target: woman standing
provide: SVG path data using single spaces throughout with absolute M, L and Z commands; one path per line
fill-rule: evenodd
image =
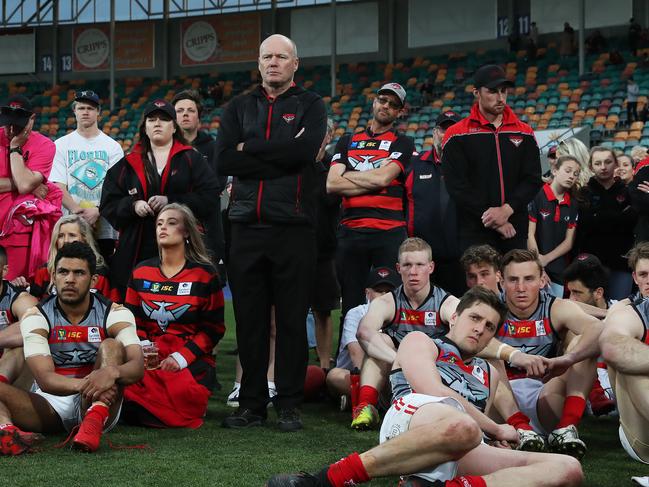
M 124 396 L 126 401 L 125 414 L 130 422 L 157 427 L 200 427 L 215 378 L 215 363 L 212 351 L 225 332 L 223 309 L 223 297 L 219 278 L 208 257 L 195 217 L 185 205 L 169 204 L 160 211 L 156 220 L 157 257 L 142 262 L 134 269 L 127 293 L 125 303 L 135 314 L 139 337 L 150 341 L 159 349 L 159 368 L 154 370 L 150 363 L 142 381 L 126 388 Z
M 578 248 L 580 253 L 588 253 L 596 255 L 611 272 L 609 280 L 608 294 L 611 299 L 623 299 L 631 293 L 632 279 L 624 256 L 634 244 L 634 226 L 638 215 L 631 205 L 631 201 L 625 184 L 614 177 L 615 171 L 618 165 L 615 154 L 609 148 L 595 145 L 590 151 L 589 166 L 594 174 L 579 194 L 579 213 Z
M 140 140 L 131 152 L 109 170 L 103 184 L 100 212 L 120 234 L 111 267 L 111 282 L 123 297 L 131 270 L 136 264 L 157 254 L 154 225 L 159 212 L 168 203 L 179 203 L 187 205 L 200 219 L 219 209 L 218 181 L 201 155 L 186 143 L 175 119 L 175 111 L 172 105 L 163 100 L 156 100 L 146 106 L 139 131 Z

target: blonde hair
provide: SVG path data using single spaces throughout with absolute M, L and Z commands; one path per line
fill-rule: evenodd
M 577 189 L 586 185 L 590 179 L 594 174 L 589 166 L 590 155 L 588 149 L 585 144 L 578 139 L 573 137 L 560 142 L 557 148 L 556 154 L 558 158 L 562 156 L 572 156 L 579 164 L 581 168 L 578 180 L 576 184 Z
M 213 266 L 203 240 L 203 234 L 199 228 L 198 221 L 189 207 L 185 205 L 177 203 L 171 203 L 164 206 L 162 210 L 158 213 L 158 218 L 164 211 L 175 210 L 182 214 L 183 225 L 188 237 L 185 242 L 185 259 L 198 263 Z M 160 248 L 158 245 L 158 250 L 160 253 Z
M 633 161 L 634 159 L 634 165 L 635 163 L 635 159 L 641 160 L 647 157 L 648 153 L 648 152 L 647 148 L 641 145 L 637 145 L 632 148 L 630 154 Z
M 411 237 L 403 241 L 398 250 L 398 256 L 400 261 L 402 254 L 406 252 L 425 251 L 427 255 L 429 261 L 432 261 L 432 250 L 430 246 L 427 242 L 420 238 L 416 237 Z
M 57 245 L 58 235 L 63 225 L 70 224 L 77 224 L 81 238 L 81 241 L 89 245 L 95 254 L 97 268 L 105 267 L 106 265 L 102 255 L 99 251 L 94 237 L 92 227 L 82 218 L 78 215 L 74 214 L 70 214 L 62 217 L 57 221 L 53 229 L 49 249 L 47 267 L 50 278 L 50 285 L 47 291 L 50 293 L 53 285 L 52 277 L 55 269 L 55 258 L 58 250 Z

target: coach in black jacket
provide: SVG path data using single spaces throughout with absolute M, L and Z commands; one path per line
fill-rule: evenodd
M 539 150 L 531 127 L 520 121 L 506 104 L 508 87 L 513 84 L 507 80 L 501 66 L 487 65 L 476 70 L 474 94 L 477 99 L 468 117 L 448 129 L 445 134 L 442 150 L 442 167 L 448 191 L 457 205 L 458 231 L 461 252 L 476 244 L 489 244 L 504 253 L 512 248 L 527 248 L 527 206 L 542 186 Z
M 218 174 L 234 176 L 228 217 L 232 224 L 228 270 L 237 325 L 237 339 L 243 373 L 238 410 L 224 420 L 223 427 L 240 428 L 259 425 L 265 421 L 268 394 L 266 373 L 268 362 L 271 305 L 275 305 L 276 339 L 275 380 L 277 396 L 274 402 L 279 416 L 278 425 L 281 430 L 292 431 L 302 428 L 298 408 L 301 404 L 308 353 L 305 324 L 316 257 L 314 230 L 316 177 L 314 162 L 326 130 L 326 113 L 323 101 L 319 96 L 296 86 L 292 79 L 299 64 L 295 44 L 283 35 L 272 35 L 261 43 L 259 62 L 262 85 L 251 93 L 234 98 L 224 110 L 217 142 Z

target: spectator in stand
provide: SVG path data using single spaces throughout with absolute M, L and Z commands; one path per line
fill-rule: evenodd
M 471 288 L 478 285 L 489 289 L 498 295 L 502 295 L 502 291 L 501 287 L 502 277 L 500 270 L 500 260 L 502 256 L 492 247 L 488 245 L 477 245 L 468 248 L 461 256 L 460 262 L 464 270 L 467 288 Z
M 399 83 L 386 83 L 379 89 L 372 105 L 373 117 L 364 131 L 343 136 L 337 143 L 327 181 L 327 189 L 329 193 L 342 195 L 342 219 L 338 235 L 337 262 L 337 274 L 342 288 L 342 318 L 352 308 L 364 302 L 365 278 L 372 267 L 392 267 L 397 260 L 399 246 L 407 236 L 405 213 L 405 175 L 409 167 L 414 145 L 413 140 L 395 129 L 395 121 L 404 114 L 406 90 Z
M 627 80 L 627 124 L 630 125 L 634 121 L 639 120 L 638 114 L 637 107 L 639 92 L 639 86 L 631 75 Z
M 215 378 L 215 363 L 212 351 L 225 332 L 222 292 L 218 275 L 208 255 L 195 217 L 187 206 L 173 203 L 165 206 L 157 215 L 155 235 L 159 256 L 140 263 L 133 271 L 126 297 L 125 305 L 135 314 L 138 336 L 153 343 L 158 349 L 159 368 L 153 363 L 147 363 L 144 378 L 124 390 L 125 405 L 123 415 L 132 422 L 153 427 L 182 427 L 197 428 L 202 424 Z
M 616 66 L 621 65 L 624 63 L 624 59 L 621 52 L 620 51 L 616 49 L 612 49 L 609 54 L 609 57 L 608 64 L 612 66 Z
M 590 153 L 588 149 L 584 143 L 575 137 L 561 141 L 557 147 L 556 155 L 557 157 L 566 156 L 572 156 L 579 162 L 581 167 L 579 179 L 576 185 L 576 190 L 587 185 L 593 173 L 589 166 Z
M 614 180 L 614 171 L 617 166 L 616 157 L 610 148 L 596 146 L 591 149 L 589 166 L 594 173 L 587 185 L 578 192 L 579 210 L 579 229 L 577 235 L 577 248 L 580 253 L 589 253 L 597 256 L 606 267 L 611 271 L 608 289 L 611 299 L 621 299 L 631 294 L 632 282 L 631 275 L 628 271 L 625 256 L 634 244 L 634 228 L 637 218 L 637 213 L 632 207 L 628 191 L 623 182 Z
M 631 18 L 629 21 L 628 38 L 629 49 L 632 51 L 633 56 L 637 56 L 637 51 L 639 46 L 642 30 L 642 28 L 635 18 Z
M 340 219 L 340 197 L 336 195 L 328 195 L 326 189 L 326 181 L 332 156 L 326 152 L 326 147 L 332 140 L 334 128 L 332 119 L 327 119 L 327 131 L 315 161 L 318 180 L 318 193 L 316 203 L 316 243 L 317 253 L 315 277 L 311 305 L 315 322 L 316 348 L 321 368 L 328 370 L 331 366 L 333 332 L 332 311 L 340 308 L 341 291 L 336 274 L 335 258 L 336 246 L 336 232 Z
M 630 184 L 633 179 L 634 169 L 634 164 L 632 158 L 627 155 L 623 154 L 617 156 L 618 166 L 615 171 L 615 177 L 621 181 L 627 186 Z
M 92 228 L 88 222 L 79 214 L 70 214 L 60 218 L 54 226 L 49 247 L 49 256 L 47 262 L 37 269 L 32 281 L 28 281 L 22 276 L 17 278 L 12 281 L 15 285 L 23 287 L 29 286 L 29 291 L 31 295 L 40 300 L 57 293 L 53 280 L 54 264 L 56 253 L 67 243 L 79 241 L 88 244 L 95 254 L 97 279 L 92 283 L 91 290 L 100 293 L 110 300 L 119 297 L 111 288 L 108 278 L 108 268 L 95 240 Z
M 6 278 L 11 280 L 18 276 L 32 277 L 38 267 L 47 260 L 47 249 L 52 227 L 61 215 L 61 207 L 62 193 L 57 186 L 47 181 L 51 171 L 55 148 L 54 143 L 48 138 L 33 130 L 35 115 L 30 101 L 21 95 L 10 97 L 0 109 L 0 213 L 0 243 L 7 251 L 9 272 Z
M 350 403 L 351 387 L 351 372 L 355 369 L 361 369 L 365 354 L 356 336 L 360 322 L 367 312 L 372 301 L 376 298 L 394 290 L 400 283 L 399 275 L 391 268 L 386 267 L 372 269 L 368 276 L 365 289 L 366 303 L 358 306 L 349 311 L 345 317 L 339 351 L 335 368 L 331 369 L 327 375 L 326 381 L 328 389 L 332 396 L 340 398 L 341 411 L 347 410 L 349 405 L 356 407 L 353 396 Z
M 305 322 L 310 300 L 316 261 L 316 247 L 314 229 L 316 186 L 314 163 L 326 131 L 326 111 L 322 97 L 295 84 L 293 80 L 299 64 L 295 42 L 285 36 L 276 34 L 265 39 L 260 45 L 258 68 L 263 82 L 250 92 L 239 96 L 229 103 L 222 115 L 217 150 L 219 173 L 234 176 L 229 211 L 231 235 L 228 269 L 237 326 L 237 339 L 243 371 L 238 410 L 224 420 L 223 427 L 244 428 L 261 425 L 265 422 L 269 397 L 267 378 L 271 307 L 275 305 L 276 339 L 275 383 L 277 390 L 275 405 L 278 415 L 278 427 L 283 431 L 296 431 L 303 427 L 298 407 L 302 404 L 308 354 Z
M 419 91 L 420 91 L 422 98 L 422 105 L 425 106 L 429 105 L 433 99 L 434 93 L 434 87 L 433 80 L 429 77 L 427 77 L 422 84 Z
M 98 128 L 98 121 L 101 110 L 101 103 L 99 97 L 94 91 L 84 90 L 76 93 L 72 108 L 77 124 L 77 129 L 55 141 L 56 149 L 50 180 L 58 185 L 63 193 L 63 206 L 67 209 L 66 213 L 79 214 L 94 230 L 95 238 L 102 256 L 109 262 L 114 250 L 118 235 L 114 228 L 99 213 L 99 206 L 103 181 L 109 168 L 122 158 L 124 154 L 120 144 L 107 135 Z
M 597 29 L 590 34 L 585 40 L 586 54 L 594 54 L 598 53 L 603 52 L 606 47 L 606 41 L 599 29 Z
M 207 132 L 199 130 L 203 113 L 203 105 L 199 94 L 194 90 L 185 90 L 176 94 L 172 101 L 176 114 L 176 120 L 186 141 L 191 145 L 202 155 L 214 174 L 217 178 L 218 184 L 217 195 L 221 194 L 225 187 L 227 178 L 218 176 L 216 160 L 216 142 Z M 225 285 L 225 267 L 224 263 L 225 247 L 219 200 L 216 208 L 204 219 L 206 244 L 215 265 L 222 279 L 222 284 Z
M 539 46 L 539 31 L 536 22 L 531 22 L 529 36 L 531 40 L 538 49 Z
M 461 119 L 454 111 L 445 111 L 438 116 L 433 131 L 433 145 L 432 150 L 413 156 L 406 178 L 408 236 L 422 238 L 431 246 L 435 263 L 435 272 L 433 277 L 437 285 L 456 296 L 461 296 L 466 289 L 459 261 L 460 254 L 458 246 L 456 212 L 455 203 L 450 198 L 443 178 L 441 164 L 441 146 L 446 130 Z
M 175 107 L 163 100 L 155 100 L 145 107 L 139 130 L 140 140 L 130 153 L 109 170 L 103 184 L 100 212 L 120 233 L 118 245 L 112 261 L 110 276 L 111 285 L 123 296 L 133 267 L 139 262 L 156 256 L 158 252 L 155 239 L 155 223 L 157 214 L 166 204 L 175 202 L 186 204 L 198 218 L 207 218 L 219 204 L 218 184 L 215 176 L 202 156 L 187 144 L 176 121 Z
M 561 35 L 559 53 L 563 57 L 572 56 L 574 52 L 575 46 L 575 32 L 569 23 L 570 22 L 565 22 L 563 31 Z
M 571 156 L 563 156 L 558 159 L 555 167 L 552 171 L 553 178 L 551 183 L 546 183 L 539 193 L 529 205 L 528 249 L 537 251 L 541 263 L 549 279 L 552 294 L 557 297 L 563 298 L 563 286 L 562 275 L 570 259 L 570 253 L 574 245 L 577 222 L 578 208 L 577 202 L 572 199 L 572 190 L 579 176 L 580 166 L 579 162 Z
M 459 250 L 463 251 L 471 245 L 488 243 L 503 252 L 509 249 L 525 247 L 527 235 L 527 205 L 534 197 L 542 185 L 539 149 L 532 128 L 519 120 L 507 104 L 507 89 L 513 85 L 507 78 L 503 69 L 496 65 L 485 65 L 474 73 L 475 85 L 473 91 L 476 101 L 468 117 L 447 129 L 444 137 L 442 157 L 442 167 L 448 191 L 457 206 Z

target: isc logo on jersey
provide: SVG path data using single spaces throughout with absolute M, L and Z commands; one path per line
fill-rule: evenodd
M 424 322 L 425 326 L 437 326 L 436 317 L 436 313 L 433 311 L 426 311 L 424 315 Z

